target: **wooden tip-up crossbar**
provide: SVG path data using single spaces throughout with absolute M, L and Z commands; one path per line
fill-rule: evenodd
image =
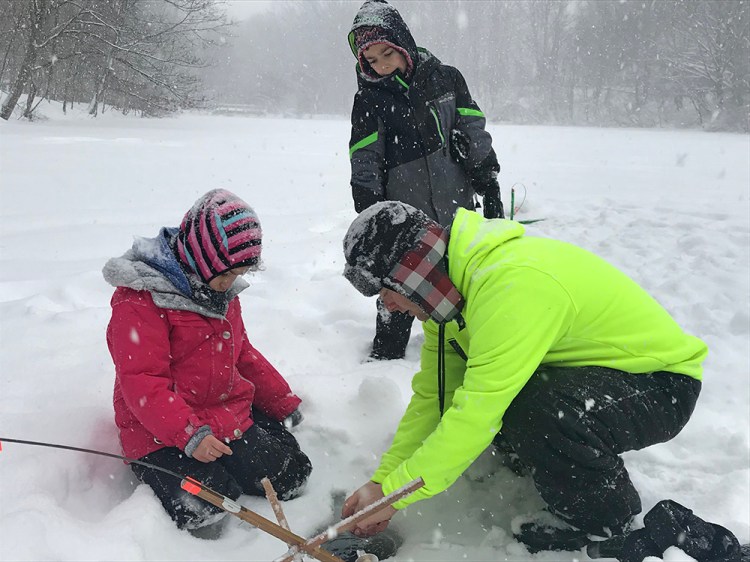
M 288 553 L 274 562 L 290 562 L 294 556 L 300 549 L 305 550 L 305 547 L 317 547 L 323 543 L 337 536 L 339 533 L 351 530 L 361 521 L 377 513 L 386 507 L 407 496 L 424 485 L 422 478 L 418 478 L 388 495 L 376 502 L 360 510 L 349 517 L 330 527 L 325 531 L 310 539 L 304 545 L 292 545 Z
M 322 562 L 344 562 L 319 546 L 339 533 L 350 530 L 363 520 L 411 493 L 424 485 L 422 478 L 417 479 L 343 520 L 311 539 L 302 538 L 289 530 L 287 522 L 270 481 L 262 481 L 267 497 L 278 520 L 277 524 L 248 509 L 231 499 L 205 486 L 198 481 L 188 477 L 182 480 L 181 487 L 188 492 L 216 506 L 261 530 L 285 542 L 291 549 L 275 562 L 291 562 L 299 559 L 300 552 L 306 554 Z

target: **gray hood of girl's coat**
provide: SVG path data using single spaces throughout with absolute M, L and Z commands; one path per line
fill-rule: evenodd
M 230 301 L 250 285 L 244 279 L 238 278 L 226 293 L 218 293 L 212 290 L 195 275 L 184 273 L 171 248 L 177 228 L 163 228 L 156 238 L 136 238 L 131 249 L 121 256 L 108 260 L 102 271 L 105 280 L 114 287 L 125 287 L 140 291 L 148 291 L 157 307 L 194 312 L 203 316 L 220 319 L 224 318 Z

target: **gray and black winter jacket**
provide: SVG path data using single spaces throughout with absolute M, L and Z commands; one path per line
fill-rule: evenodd
M 357 213 L 382 200 L 396 200 L 412 205 L 443 225 L 450 225 L 457 207 L 474 210 L 474 192 L 483 195 L 486 187 L 497 190 L 496 174 L 499 168 L 490 135 L 485 129 L 485 117 L 471 96 L 463 76 L 456 68 L 443 64 L 428 51 L 417 47 L 408 28 L 398 12 L 384 1 L 368 1 L 363 5 L 354 21 L 348 40 L 356 57 L 354 30 L 366 26 L 377 26 L 385 29 L 391 41 L 408 52 L 415 66 L 411 76 L 405 77 L 399 72 L 379 78 L 371 68 L 357 67 L 359 89 L 354 99 L 350 148 L 352 194 Z M 451 147 L 453 130 L 459 130 L 465 142 L 460 163 L 454 156 L 456 147 Z

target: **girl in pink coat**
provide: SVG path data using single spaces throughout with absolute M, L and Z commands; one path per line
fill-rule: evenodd
M 235 500 L 242 494 L 264 495 L 261 479 L 268 476 L 282 500 L 297 496 L 311 471 L 311 463 L 287 428 L 302 420 L 298 408 L 301 402 L 278 372 L 248 340 L 237 295 L 249 285 L 241 276 L 258 268 L 261 251 L 261 226 L 252 208 L 227 190 L 214 190 L 201 197 L 186 214 L 179 228 L 162 228 L 155 239 L 138 238 L 124 256 L 107 261 L 102 274 L 116 289 L 111 300 L 112 316 L 107 331 L 107 342 L 116 370 L 114 393 L 115 418 L 124 454 L 190 476 Z M 212 523 L 224 514 L 221 510 L 181 490 L 179 480 L 138 465 L 130 465 L 139 479 L 150 486 L 180 528 L 194 529 Z

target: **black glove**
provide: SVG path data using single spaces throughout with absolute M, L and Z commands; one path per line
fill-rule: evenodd
M 358 214 L 372 205 L 384 200 L 383 196 L 366 187 L 356 186 L 351 184 L 355 210 Z
M 296 409 L 284 419 L 283 422 L 284 427 L 288 430 L 299 425 L 303 419 L 303 416 L 299 409 Z
M 497 177 L 497 172 L 491 170 L 487 171 L 486 170 L 476 174 L 472 178 L 472 187 L 476 193 L 483 196 L 483 201 L 484 217 L 489 219 L 498 218 L 504 218 L 504 211 L 502 201 L 500 195 L 500 189 Z
M 449 136 L 450 144 L 449 146 L 451 155 L 459 164 L 463 164 L 468 159 L 470 152 L 471 141 L 468 135 L 462 131 L 457 129 L 452 129 Z
M 486 189 L 483 198 L 483 211 L 484 217 L 488 219 L 501 218 L 505 218 L 503 206 L 498 187 L 498 190 L 492 190 Z

